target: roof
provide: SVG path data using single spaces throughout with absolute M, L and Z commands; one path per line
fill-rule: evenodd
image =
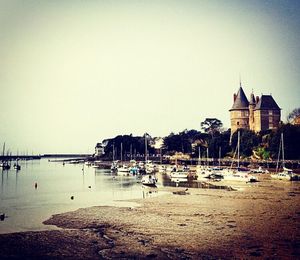
M 244 109 L 248 109 L 249 107 L 249 103 L 245 94 L 242 88 L 243 87 L 240 87 L 236 96 L 236 98 L 232 107 L 229 111 L 234 110 Z
M 277 104 L 271 95 L 262 95 L 257 104 L 255 108 L 255 110 L 280 110 L 279 106 Z

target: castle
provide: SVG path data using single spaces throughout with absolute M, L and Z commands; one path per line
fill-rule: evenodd
M 234 102 L 232 108 L 228 111 L 230 111 L 231 124 L 231 135 L 238 129 L 242 128 L 258 132 L 265 130 L 278 128 L 281 116 L 281 110 L 271 95 L 262 95 L 259 99 L 258 95 L 255 99 L 253 92 L 250 97 L 250 101 L 249 102 L 243 90 L 241 84 L 238 93 L 233 95 Z

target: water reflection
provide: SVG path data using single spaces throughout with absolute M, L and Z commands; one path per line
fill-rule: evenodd
M 85 167 L 81 164 L 75 165 L 49 162 L 46 160 L 28 162 L 26 161 L 20 162 L 21 170 L 17 172 L 13 169 L 1 172 L 1 186 L 0 199 L 1 205 L 0 212 L 4 212 L 8 218 L 0 222 L 0 233 L 19 231 L 50 229 L 42 224 L 42 222 L 53 214 L 74 210 L 78 208 L 100 205 L 118 205 L 120 200 L 129 200 L 139 198 L 145 198 L 156 194 L 144 190 L 136 177 L 126 177 L 118 176 L 105 170 L 100 170 L 89 167 Z M 37 188 L 34 187 L 37 182 Z M 73 200 L 69 199 L 73 196 Z M 126 204 L 132 206 L 132 204 Z

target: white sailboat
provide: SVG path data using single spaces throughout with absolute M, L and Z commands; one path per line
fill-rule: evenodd
M 271 174 L 271 178 L 279 180 L 285 180 L 289 181 L 298 180 L 299 178 L 299 176 L 295 174 L 294 174 L 292 170 L 285 167 L 284 156 L 284 144 L 283 133 L 281 133 L 281 137 L 279 147 L 278 157 L 276 169 L 276 173 L 275 174 Z M 282 151 L 282 161 L 283 171 L 279 172 L 278 173 L 280 155 L 280 151 Z
M 222 171 L 222 175 L 224 180 L 233 181 L 240 181 L 253 182 L 257 181 L 257 178 L 255 176 L 251 175 L 250 176 L 250 171 L 240 169 L 239 160 L 240 155 L 239 151 L 240 145 L 240 133 L 238 130 L 238 135 L 237 154 L 237 158 L 238 156 L 237 163 L 237 168 L 235 169 L 232 168 L 232 164 L 230 169 L 227 169 Z
M 129 176 L 130 174 L 130 170 L 128 166 L 124 164 L 123 166 L 122 164 L 122 167 L 117 168 L 117 171 L 118 175 L 123 176 Z
M 153 175 L 152 174 L 148 174 L 144 176 L 143 176 L 141 180 L 141 183 L 146 186 L 152 187 L 156 187 L 157 182 L 157 178 Z
M 180 170 L 172 172 L 171 172 L 170 176 L 172 177 L 170 178 L 177 179 L 187 179 L 188 177 L 189 172 L 187 171 Z
M 117 168 L 117 174 L 121 176 L 128 176 L 130 175 L 130 171 L 129 167 L 125 164 L 121 165 L 123 166 Z M 122 155 L 123 151 L 123 145 L 121 142 L 120 155 L 120 161 L 122 164 L 122 159 L 123 159 Z
M 197 179 L 208 178 L 210 176 L 211 172 L 211 170 L 208 165 L 206 167 L 205 165 L 201 165 L 201 149 L 199 145 L 199 152 L 198 161 L 198 165 L 196 167 L 196 173 Z M 207 150 L 207 164 L 208 164 L 208 148 Z

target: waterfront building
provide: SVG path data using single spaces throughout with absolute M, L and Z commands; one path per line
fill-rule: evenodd
M 97 143 L 95 147 L 95 156 L 98 157 L 99 157 L 105 154 L 104 148 L 105 150 L 105 144 L 103 143 Z
M 272 96 L 273 95 L 261 95 L 261 97 L 256 96 L 256 99 L 252 91 L 250 96 L 250 100 L 248 100 L 241 85 L 237 93 L 233 95 L 233 105 L 230 110 L 231 126 L 231 136 L 237 129 L 246 129 L 251 130 L 255 132 L 259 132 L 265 130 L 278 128 L 280 122 L 281 114 L 281 110 Z

